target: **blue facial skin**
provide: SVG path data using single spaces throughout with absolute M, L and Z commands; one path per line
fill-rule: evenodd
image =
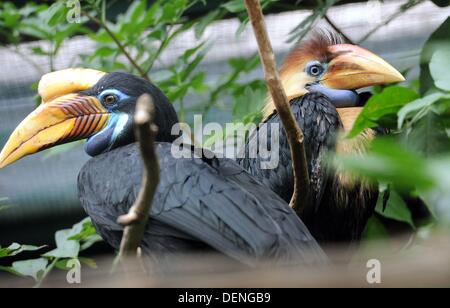
M 334 105 L 338 108 L 349 107 L 353 107 L 358 105 L 359 100 L 359 96 L 355 91 L 349 90 L 332 89 L 325 87 L 320 84 L 321 79 L 325 73 L 328 67 L 327 63 L 322 63 L 314 59 L 305 65 L 305 73 L 315 78 L 317 81 L 305 87 L 310 92 L 316 92 L 321 93 L 329 98 Z
M 323 86 L 319 84 L 314 84 L 307 87 L 308 92 L 318 92 L 323 94 L 328 97 L 331 101 L 337 108 L 350 107 L 354 107 L 358 105 L 359 99 L 358 93 L 352 90 L 331 89 Z
M 110 113 L 110 117 L 106 126 L 106 127 L 96 134 L 88 138 L 84 148 L 86 153 L 91 156 L 95 156 L 110 150 L 123 130 L 129 119 L 129 115 L 125 113 L 117 111 L 117 110 L 124 102 L 130 98 L 129 96 L 115 89 L 104 90 L 97 98 L 102 102 L 107 95 L 113 95 L 117 97 L 116 103 L 105 106 Z

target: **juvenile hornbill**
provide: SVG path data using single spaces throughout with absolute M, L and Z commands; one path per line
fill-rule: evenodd
M 64 143 L 87 138 L 85 149 L 88 154 L 94 157 L 85 164 L 78 176 L 79 198 L 84 209 L 91 218 L 99 233 L 108 243 L 118 250 L 122 234 L 122 227 L 116 221 L 119 216 L 127 213 L 137 196 L 141 183 L 143 165 L 138 148 L 134 143 L 133 124 L 133 115 L 137 98 L 146 92 L 152 96 L 155 104 L 155 123 L 159 128 L 156 146 L 161 171 L 160 182 L 154 198 L 149 221 L 142 244 L 143 251 L 157 261 L 165 262 L 167 254 L 188 251 L 216 250 L 244 264 L 252 265 L 261 260 L 268 259 L 282 263 L 322 263 L 325 259 L 323 252 L 302 222 L 281 198 L 256 180 L 233 160 L 221 160 L 198 157 L 175 159 L 171 153 L 172 141 L 176 136 L 170 135 L 171 127 L 178 122 L 177 116 L 170 102 L 157 87 L 142 79 L 125 73 L 106 73 L 83 69 L 70 69 L 44 75 L 39 84 L 39 92 L 43 103 L 25 119 L 14 131 L 0 154 L 0 169 L 27 155 Z
M 339 35 L 323 30 L 315 30 L 308 39 L 301 43 L 287 56 L 280 70 L 280 77 L 296 119 L 305 136 L 305 148 L 309 165 L 313 206 L 305 211 L 302 219 L 313 235 L 320 242 L 354 242 L 359 240 L 368 220 L 373 213 L 378 198 L 378 188 L 373 184 L 359 180 L 342 170 L 332 170 L 326 166 L 325 157 L 327 152 L 334 151 L 340 154 L 361 154 L 365 152 L 370 142 L 376 134 L 376 130 L 368 129 L 353 139 L 344 138 L 363 108 L 368 92 L 359 94 L 354 90 L 370 86 L 404 81 L 404 77 L 394 68 L 378 56 L 358 46 L 343 43 Z M 258 130 L 251 134 L 243 150 L 245 154 L 238 161 L 244 168 L 288 202 L 292 196 L 294 183 L 290 149 L 283 127 L 279 125 L 280 144 L 279 163 L 276 169 L 261 169 L 260 159 L 251 159 L 249 153 L 258 151 Z M 280 122 L 271 99 L 268 99 L 264 111 L 265 119 L 262 126 Z

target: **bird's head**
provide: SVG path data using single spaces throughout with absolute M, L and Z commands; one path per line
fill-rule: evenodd
M 302 96 L 310 91 L 323 92 L 337 107 L 344 107 L 351 106 L 356 103 L 357 96 L 354 90 L 370 86 L 401 82 L 406 79 L 397 70 L 377 55 L 359 46 L 343 43 L 343 39 L 339 35 L 323 30 L 317 30 L 312 32 L 308 39 L 302 42 L 287 56 L 280 70 L 280 77 L 289 100 Z M 266 116 L 274 111 L 273 102 L 269 98 L 265 112 Z
M 157 141 L 172 141 L 176 136 L 170 136 L 172 126 L 179 121 L 172 105 L 167 98 L 156 86 L 141 78 L 125 73 L 106 73 L 89 69 L 68 69 L 47 74 L 43 76 L 39 83 L 38 91 L 43 103 L 24 119 L 13 132 L 0 154 L 0 168 L 4 167 L 27 155 L 35 153 L 54 146 L 86 138 L 85 150 L 89 155 L 94 156 L 134 141 L 133 127 L 133 115 L 138 97 L 145 93 L 151 94 L 155 104 L 155 124 L 160 128 L 157 137 Z

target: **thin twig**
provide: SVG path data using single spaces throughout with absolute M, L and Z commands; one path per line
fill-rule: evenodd
M 153 101 L 150 95 L 144 94 L 138 99 L 136 108 L 135 119 L 135 133 L 140 149 L 144 165 L 144 170 L 141 188 L 137 198 L 127 214 L 118 218 L 118 222 L 125 227 L 124 230 L 119 254 L 120 258 L 137 255 L 138 248 L 142 240 L 147 224 L 152 202 L 159 180 L 159 165 L 154 146 L 154 140 L 157 129 L 153 123 L 155 109 L 154 108 Z
M 96 23 L 99 27 L 103 28 L 111 38 L 120 50 L 128 60 L 133 67 L 139 72 L 140 76 L 148 81 L 150 81 L 150 79 L 146 73 L 137 63 L 131 56 L 129 52 L 127 51 L 125 47 L 116 36 L 103 21 L 94 16 L 93 16 L 86 12 L 82 12 L 83 15 L 89 18 L 92 22 Z
M 309 207 L 310 201 L 310 181 L 308 172 L 306 154 L 304 144 L 304 136 L 302 131 L 299 127 L 291 110 L 290 105 L 280 79 L 276 66 L 275 58 L 267 31 L 262 11 L 261 6 L 258 0 L 245 0 L 245 3 L 258 45 L 261 59 L 263 66 L 267 85 L 286 133 L 290 147 L 294 173 L 294 192 L 290 204 L 300 216 Z
M 379 24 L 372 29 L 358 41 L 358 45 L 365 41 L 382 27 L 386 26 L 387 25 L 395 19 L 403 14 L 403 13 L 412 8 L 425 1 L 423 0 L 417 0 L 414 2 L 410 0 L 409 1 L 402 5 L 396 12 L 391 15 L 383 22 Z
M 41 287 L 52 271 L 60 260 L 59 258 L 55 258 L 51 263 L 52 264 L 48 265 L 44 271 L 34 287 L 35 288 L 41 288 Z
M 39 75 L 43 75 L 46 73 L 45 72 L 40 65 L 33 60 L 31 55 L 27 55 L 22 52 L 17 45 L 14 45 L 14 48 L 10 47 L 12 46 L 6 46 L 6 48 L 5 49 L 10 52 L 15 54 L 28 63 L 37 71 Z
M 330 26 L 346 40 L 346 42 L 350 43 L 351 44 L 355 44 L 352 39 L 349 38 L 335 23 L 331 20 L 327 14 L 324 14 L 324 18 Z

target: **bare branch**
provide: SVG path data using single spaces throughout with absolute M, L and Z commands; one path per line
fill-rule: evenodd
M 395 19 L 400 16 L 405 12 L 414 7 L 424 2 L 424 0 L 408 0 L 407 2 L 400 6 L 400 8 L 386 19 L 386 20 L 376 26 L 372 29 L 359 40 L 358 43 L 359 44 L 363 43 L 365 41 L 381 28 L 387 25 L 393 21 Z
M 154 146 L 154 140 L 157 129 L 153 124 L 154 114 L 154 105 L 151 95 L 145 94 L 138 99 L 136 108 L 135 119 L 135 133 L 140 149 L 144 165 L 144 170 L 141 188 L 137 198 L 127 214 L 118 218 L 118 222 L 125 227 L 121 244 L 119 256 L 136 256 L 140 243 L 141 243 L 148 220 L 152 202 L 159 180 L 159 165 Z
M 86 12 L 82 12 L 82 14 L 89 18 L 89 20 L 90 20 L 95 23 L 100 27 L 104 29 L 114 42 L 122 53 L 128 60 L 133 67 L 139 72 L 140 76 L 148 81 L 151 81 L 147 74 L 137 63 L 131 56 L 124 46 L 116 36 L 103 21 L 94 16 L 93 16 Z
M 286 133 L 290 147 L 294 173 L 294 192 L 290 204 L 300 216 L 306 208 L 309 208 L 310 200 L 310 181 L 308 171 L 306 155 L 304 144 L 304 137 L 303 133 L 297 124 L 296 120 L 291 110 L 289 102 L 283 87 L 276 67 L 275 58 L 267 31 L 261 7 L 258 0 L 245 0 L 245 2 L 250 20 L 258 43 L 260 55 L 264 70 L 267 85 Z

